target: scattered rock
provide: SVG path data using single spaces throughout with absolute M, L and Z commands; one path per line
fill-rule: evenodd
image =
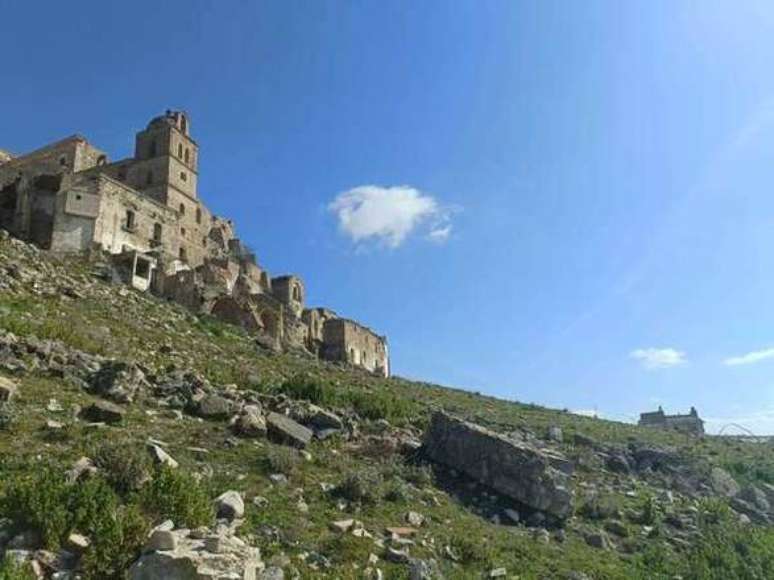
M 217 517 L 232 520 L 240 518 L 244 515 L 244 502 L 240 493 L 236 491 L 231 490 L 222 494 L 214 500 Z
M 90 546 L 91 542 L 89 538 L 83 535 L 75 533 L 71 533 L 68 537 L 65 546 L 71 551 L 77 553 L 82 553 Z
M 286 416 L 275 412 L 270 412 L 266 418 L 267 427 L 269 436 L 276 441 L 300 448 L 306 447 L 310 442 L 313 435 L 312 431 Z
M 158 445 L 153 443 L 148 443 L 148 450 L 155 463 L 167 466 L 174 469 L 179 466 L 178 462 L 167 453 L 163 448 Z
M 335 521 L 330 523 L 330 528 L 334 531 L 341 533 L 346 533 L 352 528 L 355 523 L 353 519 L 346 519 Z
M 267 433 L 267 426 L 266 421 L 261 413 L 260 407 L 253 405 L 248 405 L 242 411 L 235 421 L 234 426 L 235 431 L 240 435 L 246 437 L 264 437 Z
M 155 529 L 151 534 L 149 539 L 144 548 L 145 552 L 152 551 L 174 551 L 177 547 L 177 537 L 171 530 L 159 529 Z
M 263 566 L 259 550 L 233 535 L 233 530 L 226 526 L 219 526 L 216 531 L 202 530 L 193 531 L 185 529 L 170 531 L 154 531 L 153 535 L 158 537 L 159 546 L 175 546 L 171 549 L 154 549 L 143 554 L 131 567 L 128 574 L 130 580 L 197 580 L 256 579 Z
M 605 463 L 606 467 L 611 471 L 615 473 L 628 474 L 631 472 L 631 467 L 627 458 L 623 453 L 612 453 L 607 459 Z
M 407 549 L 400 550 L 387 546 L 384 556 L 385 560 L 395 563 L 404 564 L 408 563 L 410 557 Z
M 16 396 L 18 389 L 18 383 L 10 379 L 0 376 L 0 402 L 5 402 L 9 401 Z
M 234 401 L 219 395 L 209 394 L 201 398 L 195 408 L 195 414 L 200 417 L 210 419 L 226 419 L 233 414 L 236 406 Z
M 259 580 L 284 580 L 285 576 L 283 569 L 277 566 L 270 566 L 264 570 L 260 573 Z
M 125 413 L 124 409 L 112 403 L 105 401 L 98 401 L 83 409 L 80 413 L 80 417 L 85 420 L 93 422 L 102 422 L 110 424 L 120 423 L 123 420 Z
M 409 511 L 406 515 L 406 521 L 409 525 L 417 528 L 422 526 L 426 518 L 421 514 L 415 511 Z
M 762 512 L 769 512 L 771 508 L 769 501 L 763 490 L 758 487 L 752 485 L 748 485 L 741 489 L 738 495 L 739 498 L 749 503 Z
M 732 497 L 738 494 L 740 490 L 740 487 L 733 477 L 725 470 L 719 467 L 713 467 L 710 472 L 709 479 L 710 486 L 715 493 L 728 497 Z
M 549 426 L 547 430 L 546 437 L 549 441 L 552 441 L 560 444 L 563 440 L 563 432 L 560 426 Z
M 142 370 L 136 364 L 113 360 L 105 362 L 97 372 L 92 375 L 90 383 L 94 392 L 117 402 L 126 403 L 133 401 L 138 391 L 143 388 L 148 387 L 148 383 Z
M 340 417 L 333 413 L 316 406 L 312 405 L 309 410 L 310 414 L 308 424 L 316 430 L 321 430 L 332 429 L 339 430 L 343 428 L 343 423 Z
M 78 459 L 66 473 L 67 482 L 74 483 L 97 472 L 97 468 L 91 459 L 85 456 Z
M 610 543 L 609 539 L 606 534 L 602 531 L 592 531 L 587 533 L 583 536 L 587 544 L 595 548 L 607 550 L 610 549 Z

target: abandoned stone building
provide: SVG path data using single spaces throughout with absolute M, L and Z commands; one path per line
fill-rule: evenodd
M 354 321 L 342 318 L 328 308 L 305 308 L 305 285 L 297 275 L 272 276 L 258 264 L 253 253 L 236 237 L 234 223 L 211 213 L 198 196 L 199 146 L 192 137 L 189 117 L 182 111 L 167 111 L 136 134 L 133 156 L 115 161 L 78 134 L 17 157 L 0 149 L 0 228 L 52 252 L 103 252 L 108 255 L 123 279 L 134 287 L 181 303 L 194 310 L 242 326 L 264 344 L 277 348 L 303 348 L 324 359 L 348 363 L 387 376 L 390 372 L 386 338 Z
M 695 408 L 691 407 L 689 414 L 683 415 L 666 415 L 660 405 L 658 410 L 654 412 L 641 413 L 638 424 L 641 426 L 653 427 L 665 429 L 671 429 L 693 434 L 704 434 L 704 422 L 699 417 Z

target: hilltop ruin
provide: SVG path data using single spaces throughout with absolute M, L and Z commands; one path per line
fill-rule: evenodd
M 302 348 L 321 358 L 351 364 L 388 377 L 389 363 L 386 338 L 354 320 L 343 318 L 328 308 L 306 308 L 305 289 L 302 279 L 295 275 L 271 277 L 236 235 L 233 221 L 214 215 L 199 198 L 198 183 L 199 147 L 192 137 L 188 115 L 180 111 L 167 111 L 136 134 L 133 156 L 115 161 L 78 134 L 17 157 L 0 150 L 0 228 L 52 252 L 104 253 L 109 256 L 123 282 L 178 302 L 196 311 L 243 327 L 263 344 L 276 349 Z

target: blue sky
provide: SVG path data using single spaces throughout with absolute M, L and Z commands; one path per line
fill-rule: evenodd
M 109 3 L 0 2 L 5 27 L 0 39 L 0 147 L 19 154 L 78 131 L 116 159 L 130 154 L 134 133 L 167 107 L 187 109 L 200 150 L 200 195 L 215 212 L 235 218 L 240 233 L 272 273 L 296 272 L 306 280 L 309 302 L 329 306 L 388 334 L 395 373 L 525 401 L 628 419 L 661 403 L 668 412 L 684 412 L 694 404 L 713 430 L 734 421 L 758 433 L 774 433 L 774 237 L 774 7 L 770 2 L 657 1 L 629 2 L 404 1 L 376 2 L 133 2 L 111 12 Z

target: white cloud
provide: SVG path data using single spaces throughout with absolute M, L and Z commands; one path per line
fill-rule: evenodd
M 656 369 L 667 368 L 677 366 L 686 362 L 686 353 L 670 348 L 645 348 L 634 350 L 629 354 L 630 358 L 637 360 L 647 369 Z
M 770 358 L 774 357 L 774 348 L 770 348 L 751 352 L 750 352 L 740 356 L 732 357 L 728 358 L 723 361 L 725 365 L 731 366 L 746 365 L 751 364 Z
M 441 206 L 435 198 L 413 187 L 407 186 L 384 187 L 373 185 L 364 185 L 342 192 L 329 204 L 328 209 L 337 215 L 340 230 L 357 243 L 373 240 L 394 248 L 400 246 L 410 234 L 419 228 L 424 228 L 428 239 L 437 243 L 443 243 L 449 238 L 452 228 L 450 221 L 452 210 Z
M 452 224 L 447 224 L 447 225 L 433 229 L 427 234 L 427 238 L 431 241 L 441 244 L 446 242 L 449 238 L 451 234 L 452 228 Z
M 570 413 L 577 415 L 593 418 L 602 418 L 602 415 L 595 409 L 575 409 L 570 411 Z

